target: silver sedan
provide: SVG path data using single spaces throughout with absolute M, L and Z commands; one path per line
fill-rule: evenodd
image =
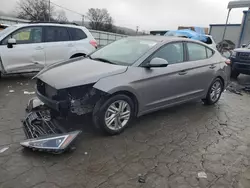
M 44 104 L 51 108 L 60 112 L 65 115 L 74 114 L 81 115 L 92 112 L 94 121 L 98 128 L 112 135 L 121 133 L 126 128 L 133 118 L 158 110 L 192 100 L 202 99 L 205 104 L 212 105 L 218 101 L 223 91 L 227 85 L 230 72 L 229 61 L 222 57 L 220 53 L 201 42 L 183 38 L 152 36 L 145 36 L 141 37 L 131 37 L 125 38 L 110 44 L 96 51 L 85 58 L 80 58 L 56 64 L 45 69 L 37 75 L 37 95 Z

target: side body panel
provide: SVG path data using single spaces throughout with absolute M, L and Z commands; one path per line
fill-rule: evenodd
M 13 46 L 13 48 L 7 48 L 7 46 L 1 45 L 0 48 L 0 53 L 3 65 L 6 72 L 7 73 L 13 73 L 26 72 L 39 71 L 44 67 L 45 63 L 45 53 L 43 47 L 44 43 L 36 43 L 32 44 L 18 44 Z
M 202 97 L 204 92 L 204 88 L 194 87 L 189 87 L 196 83 L 197 79 L 196 74 L 195 63 L 186 62 L 185 65 L 182 63 L 171 65 L 165 68 L 160 68 L 148 69 L 140 67 L 129 67 L 125 73 L 104 78 L 100 80 L 93 86 L 98 89 L 106 92 L 112 94 L 119 91 L 128 91 L 135 95 L 137 99 L 139 104 L 138 111 L 138 116 L 153 111 L 175 104 L 176 104 Z M 183 69 L 187 71 L 187 74 L 183 75 L 182 74 Z

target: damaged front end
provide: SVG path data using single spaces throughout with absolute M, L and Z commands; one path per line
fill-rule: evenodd
M 58 124 L 56 120 L 51 117 L 51 112 L 38 98 L 34 98 L 29 101 L 27 108 L 27 113 L 28 113 L 26 117 L 23 121 L 23 127 L 27 140 L 20 142 L 21 145 L 28 148 L 32 148 L 33 150 L 44 151 L 54 153 L 61 153 L 69 149 L 75 139 L 81 132 L 80 130 L 72 131 L 73 132 L 68 132 L 62 127 Z
M 28 139 L 20 143 L 24 147 L 32 148 L 33 150 L 44 151 L 55 153 L 61 153 L 70 148 L 70 147 L 75 139 L 82 131 L 78 130 L 72 132 L 66 131 L 72 128 L 72 126 L 62 126 L 58 123 L 57 119 L 62 119 L 66 117 L 70 117 L 72 115 L 83 115 L 89 113 L 93 111 L 98 101 L 107 95 L 106 93 L 101 91 L 94 88 L 92 84 L 57 90 L 45 83 L 38 79 L 37 84 L 37 94 L 38 98 L 34 98 L 29 101 L 26 111 L 27 111 L 27 116 L 23 121 L 23 125 L 24 131 L 27 138 Z
M 93 84 L 88 84 L 90 85 L 81 86 L 68 89 L 69 97 L 69 103 L 70 101 L 69 109 L 70 113 L 78 115 L 83 115 L 92 112 L 96 104 L 99 100 L 107 95 L 106 93 L 96 89 L 93 86 Z

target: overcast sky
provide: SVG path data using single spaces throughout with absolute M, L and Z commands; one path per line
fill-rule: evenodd
M 218 23 L 218 24 L 225 23 L 227 12 L 227 5 L 230 0 L 51 0 L 52 2 L 76 11 L 85 14 L 89 8 L 107 8 L 114 20 L 116 25 L 128 27 L 134 29 L 139 25 L 139 30 L 150 30 L 163 29 L 161 30 L 176 29 L 179 25 L 190 26 L 203 26 L 207 27 L 211 24 Z M 1 0 L 0 11 L 8 12 L 12 12 L 16 10 L 16 2 L 19 0 Z M 230 18 L 230 23 L 241 23 L 243 9 L 233 9 Z M 65 11 L 69 20 L 79 20 L 82 18 L 78 15 L 67 11 Z

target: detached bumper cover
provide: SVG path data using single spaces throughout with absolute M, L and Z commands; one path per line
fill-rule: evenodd
M 33 150 L 44 151 L 55 153 L 61 153 L 68 149 L 77 136 L 82 132 L 78 130 L 70 132 L 68 132 L 55 121 L 56 120 L 51 119 L 50 112 L 48 109 L 37 106 L 34 106 L 34 103 L 37 102 L 37 98 L 29 101 L 28 107 L 29 111 L 27 116 L 23 121 L 23 129 L 27 139 L 19 143 L 25 147 L 32 148 Z

